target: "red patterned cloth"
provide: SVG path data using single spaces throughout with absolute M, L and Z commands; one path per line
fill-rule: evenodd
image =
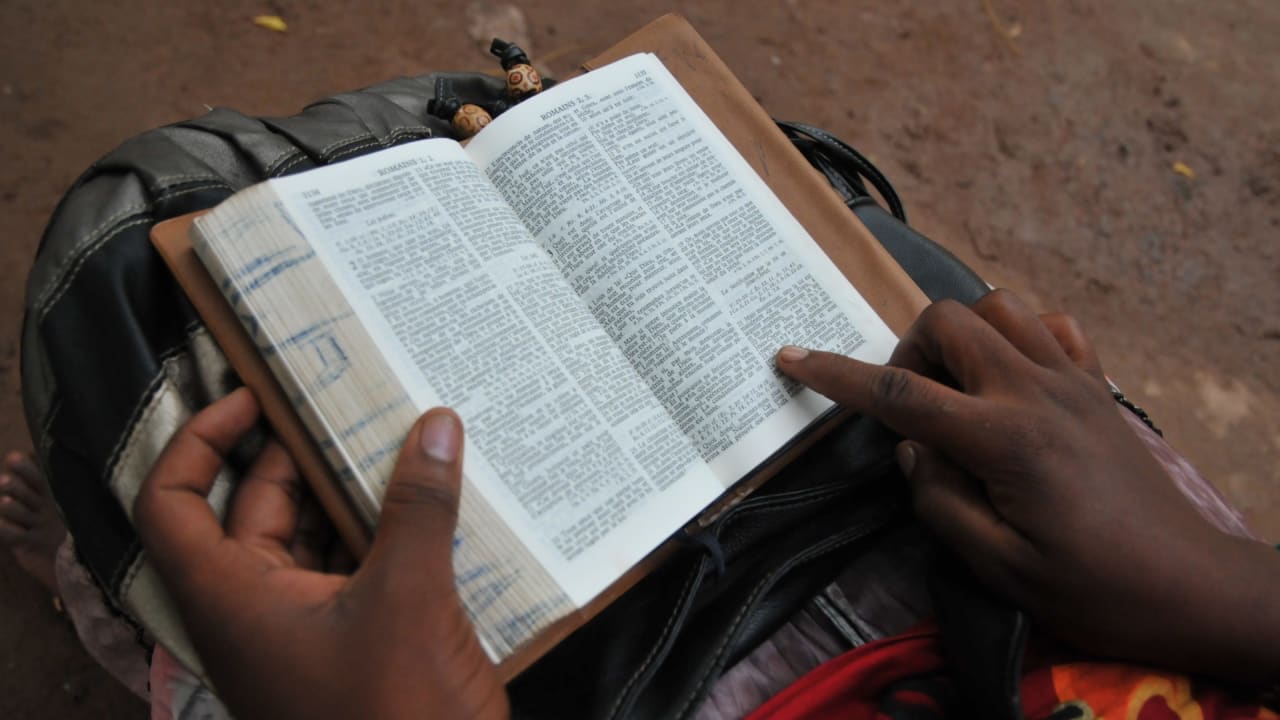
M 865 645 L 826 662 L 788 687 L 750 716 L 751 720 L 814 720 L 837 717 L 852 720 L 926 720 L 930 718 L 968 717 L 947 678 L 936 626 L 928 624 L 912 631 Z M 1127 720 L 1280 720 L 1280 716 L 1254 699 L 1231 694 L 1225 689 L 1170 672 L 1130 665 L 1060 659 L 1032 660 L 1022 683 L 1022 710 L 1027 720 L 1091 720 L 1095 718 L 1123 718 Z

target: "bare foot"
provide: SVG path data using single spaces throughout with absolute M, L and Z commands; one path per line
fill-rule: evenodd
M 20 566 L 42 583 L 56 596 L 57 590 L 54 568 L 55 555 L 66 534 L 66 529 L 61 520 L 43 478 L 31 458 L 23 453 L 9 452 L 0 468 L 0 543 L 11 548 Z

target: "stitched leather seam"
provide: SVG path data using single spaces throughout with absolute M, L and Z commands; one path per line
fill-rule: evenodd
M 761 517 L 770 518 L 800 511 L 807 507 L 823 504 L 838 499 L 838 496 L 825 496 L 811 501 L 799 502 L 765 508 L 754 508 L 736 515 L 725 518 L 723 523 L 719 527 L 719 534 L 727 533 L 733 528 Z
M 321 150 L 319 154 L 326 163 L 334 161 L 366 148 L 379 145 L 386 147 L 396 142 L 405 136 L 416 133 L 421 133 L 430 138 L 433 134 L 431 129 L 424 126 L 398 128 L 389 133 L 386 138 L 381 140 L 372 135 L 361 136 L 330 144 Z M 345 143 L 353 143 L 350 147 L 334 150 Z M 332 151 L 332 157 L 324 157 Z
M 111 579 L 111 586 L 122 601 L 144 563 L 139 543 L 136 539 L 130 543 L 125 557 L 132 557 L 131 561 L 123 566 L 123 573 L 118 569 Z
M 156 377 L 148 386 L 141 399 L 130 414 L 125 431 L 117 441 L 108 457 L 106 468 L 117 468 L 132 442 L 137 439 L 135 432 L 140 425 L 144 425 L 149 417 L 158 409 L 155 400 L 165 385 L 170 383 L 170 364 L 178 357 L 187 351 L 188 344 L 193 333 L 189 331 L 184 342 L 171 348 L 158 357 L 160 369 Z M 112 585 L 122 596 L 136 573 L 136 565 L 131 565 L 129 574 L 117 581 L 118 572 L 112 577 Z M 135 535 L 124 556 L 137 558 L 142 550 L 139 539 Z M 132 508 L 124 508 L 122 498 L 115 496 L 132 523 Z
M 107 456 L 105 467 L 109 468 L 114 467 L 119 456 L 130 437 L 132 429 L 136 428 L 137 424 L 150 410 L 151 403 L 160 388 L 168 379 L 165 373 L 165 364 L 184 349 L 182 345 L 176 345 L 158 357 L 158 371 L 153 379 L 147 386 L 132 409 L 124 426 L 124 431 L 114 444 Z
M 141 408 L 141 413 L 137 412 L 138 408 L 131 414 L 126 429 L 113 448 L 106 467 L 108 488 L 129 517 L 132 523 L 132 508 L 125 506 L 122 488 L 125 476 L 121 469 L 131 465 L 133 457 L 139 453 L 138 446 L 146 439 L 139 434 L 140 429 L 148 427 L 155 416 L 161 409 L 162 403 L 158 401 L 165 390 L 176 389 L 171 377 L 179 372 L 174 367 L 183 355 L 189 354 L 183 346 L 183 351 L 167 355 L 161 363 L 159 377 L 161 381 L 155 391 L 150 393 L 150 398 Z
M 52 451 L 53 443 L 51 435 L 51 429 L 61 405 L 60 398 L 55 389 L 54 397 L 48 412 L 41 424 L 41 430 L 40 453 L 42 458 L 41 469 L 46 471 L 50 467 L 49 460 Z
M 38 315 L 37 322 L 42 323 L 52 307 L 62 296 L 71 285 L 82 266 L 97 250 L 124 231 L 134 226 L 151 223 L 151 216 L 142 216 L 118 226 L 110 233 L 104 236 L 100 240 L 86 245 L 81 255 L 63 276 L 60 282 L 55 288 L 56 292 L 45 303 L 40 305 L 41 309 Z
M 727 517 L 724 522 L 719 528 L 718 533 L 722 534 L 729 531 L 729 526 L 736 520 L 750 514 L 764 513 L 775 510 L 791 511 L 798 505 L 805 505 L 814 504 L 819 501 L 825 502 L 834 498 L 843 497 L 855 489 L 852 485 L 843 487 L 838 487 L 823 493 L 819 497 L 808 496 L 785 505 L 768 506 L 748 508 L 738 515 Z M 754 539 L 740 546 L 726 546 L 726 549 L 734 553 L 734 557 L 739 553 L 759 543 L 760 539 Z M 859 488 L 865 491 L 867 488 Z
M 723 523 L 727 524 L 738 518 L 757 513 L 791 509 L 798 505 L 831 499 L 831 497 L 859 491 L 863 488 L 846 483 L 833 483 L 816 493 L 811 489 L 807 491 L 793 491 L 789 494 L 800 495 L 777 503 L 766 503 L 750 504 L 754 501 L 760 501 L 764 498 L 749 499 L 737 507 L 735 512 L 731 511 L 725 515 Z M 861 467 L 850 473 L 852 475 L 880 471 L 886 463 L 882 461 Z
M 104 233 L 114 225 L 132 216 L 147 210 L 147 205 L 134 205 L 126 208 L 120 212 L 110 217 L 84 235 L 91 239 L 78 251 L 87 253 L 89 248 L 95 246 L 98 242 L 96 238 L 100 233 Z M 38 313 L 39 320 L 44 318 L 46 304 L 51 295 L 58 292 L 59 288 L 65 283 L 69 284 L 70 280 L 64 272 L 57 283 L 36 300 L 36 307 L 40 309 Z
M 801 495 L 782 499 L 778 502 L 767 502 L 765 497 L 757 498 L 760 503 L 741 508 L 741 513 L 746 514 L 783 508 L 823 501 L 834 495 L 840 495 L 851 491 L 853 487 L 845 484 L 841 484 L 805 493 Z
M 381 143 L 375 138 L 370 139 L 333 152 L 331 156 L 324 159 L 326 163 L 331 163 L 358 152 L 365 149 L 379 146 Z
M 726 525 L 737 519 L 756 514 L 782 510 L 790 510 L 796 507 L 828 500 L 832 497 L 850 492 L 853 488 L 849 487 L 835 487 L 823 492 L 787 500 L 778 503 L 760 504 L 741 508 L 738 512 L 725 518 Z
M 148 222 L 150 218 L 144 218 L 121 225 L 100 239 L 86 244 L 80 256 L 60 279 L 36 304 L 39 309 L 36 322 L 42 322 L 52 306 L 60 299 L 90 255 L 121 232 L 144 222 Z M 356 142 L 359 143 L 342 151 L 341 155 L 346 155 L 381 143 L 370 134 L 359 138 L 348 138 L 332 143 L 321 151 L 321 155 L 345 143 Z M 148 210 L 148 205 L 135 205 L 125 209 L 101 223 L 88 233 L 88 237 L 93 237 L 131 215 Z M 214 181 L 231 190 L 231 186 L 215 176 L 205 175 L 176 175 L 165 180 L 191 181 L 198 180 Z M 390 134 L 389 140 L 414 131 L 421 131 L 431 136 L 430 128 L 419 126 L 411 128 L 400 128 Z M 162 193 L 155 201 L 176 197 L 184 193 L 214 187 L 210 185 L 198 188 L 189 188 L 172 193 Z M 337 160 L 337 156 L 326 161 Z M 300 162 L 302 157 L 294 161 Z
M 675 622 L 676 618 L 680 615 L 680 606 L 698 575 L 702 564 L 700 559 L 698 564 L 694 566 L 679 594 L 676 608 L 669 616 L 657 640 L 641 664 L 631 676 L 616 699 L 607 716 L 610 720 L 616 717 L 623 703 L 627 698 L 633 686 L 638 682 L 640 677 L 652 663 L 656 656 L 660 647 L 662 647 Z
M 344 137 L 329 144 L 320 149 L 317 154 L 321 161 L 326 164 L 360 149 L 374 145 L 388 145 L 403 136 L 413 133 L 421 133 L 428 137 L 434 136 L 432 129 L 423 125 L 397 128 L 388 134 L 385 140 L 380 140 L 371 133 L 354 137 Z M 287 165 L 268 173 L 272 175 L 280 173 L 302 161 L 307 155 L 295 159 Z M 348 145 L 352 147 L 342 147 Z
M 800 504 L 817 499 L 823 499 L 835 494 L 847 491 L 852 487 L 846 483 L 842 482 L 827 484 L 798 491 L 789 491 L 776 494 L 772 496 L 750 497 L 739 506 L 741 513 L 754 512 L 764 508 L 779 507 Z
M 354 137 L 345 137 L 335 141 L 320 149 L 317 154 L 322 158 L 332 150 L 347 144 L 358 142 L 362 142 L 373 137 L 371 133 Z
M 397 128 L 388 134 L 387 138 L 390 140 L 399 136 L 414 133 L 420 133 L 429 136 L 433 136 L 434 132 L 430 127 L 423 125 L 417 126 L 406 126 Z
M 303 154 L 301 150 L 295 147 L 288 147 L 280 152 L 264 165 L 264 174 L 271 175 L 274 167 L 285 162 L 297 155 Z
M 112 619 L 119 620 L 128 625 L 130 629 L 134 631 L 134 641 L 144 650 L 149 651 L 149 647 L 143 640 L 143 631 L 139 624 L 133 617 L 122 611 L 117 602 L 98 581 L 89 569 L 88 564 L 80 548 L 74 541 L 70 539 L 69 544 L 73 563 L 77 565 L 77 570 L 87 576 L 90 581 L 91 590 Z
M 746 602 L 740 607 L 727 631 L 722 637 L 712 658 L 713 667 L 719 663 L 727 646 L 749 609 L 753 608 L 759 595 L 774 584 L 773 580 L 779 574 L 775 571 L 761 580 L 753 589 Z M 827 544 L 825 543 L 814 547 L 799 556 L 779 570 L 788 570 L 810 559 L 817 550 L 833 549 L 844 543 Z M 701 692 L 706 683 L 710 673 L 704 673 L 703 677 L 695 687 L 677 713 L 676 717 L 683 717 L 695 699 Z
M 189 352 L 190 345 L 196 335 L 204 330 L 203 322 L 194 319 L 184 327 L 184 334 L 181 341 L 156 356 L 158 370 L 156 375 L 145 389 L 126 420 L 125 430 L 117 440 L 107 458 L 106 468 L 113 468 L 118 465 L 124 452 L 132 437 L 133 430 L 157 409 L 153 402 L 164 384 L 170 382 L 171 375 L 175 372 L 170 366 L 174 359 Z
M 867 488 L 846 481 L 831 484 L 816 492 L 811 489 L 800 496 L 773 503 L 760 502 L 756 504 L 749 504 L 750 500 L 741 505 L 738 513 L 726 516 L 726 522 L 735 518 L 751 514 L 791 509 L 797 506 L 830 500 L 833 497 L 856 493 Z M 883 463 L 879 463 L 860 468 L 849 475 L 857 475 L 865 473 L 875 473 L 881 471 Z M 766 498 L 757 498 L 758 502 Z
M 267 173 L 268 177 L 276 177 L 283 174 L 290 169 L 310 158 L 304 153 L 298 152 L 293 158 L 279 167 Z
M 865 536 L 866 532 L 855 532 L 851 532 L 845 537 L 817 545 L 793 559 L 793 561 L 771 573 L 754 587 L 746 602 L 740 607 L 727 631 L 722 638 L 712 658 L 712 667 L 719 665 L 726 649 L 749 609 L 754 608 L 758 596 L 767 589 L 775 585 L 775 579 L 780 575 L 780 571 L 788 571 L 797 566 L 807 562 L 817 555 L 832 551 L 857 539 Z M 684 717 L 690 706 L 701 693 L 711 673 L 704 674 L 677 713 L 675 717 Z
M 97 241 L 91 241 L 84 246 L 82 253 L 54 287 L 44 299 L 37 301 L 38 313 L 36 322 L 42 322 L 55 303 L 62 297 L 73 282 L 80 269 L 95 252 L 125 230 L 140 224 L 152 222 L 151 215 L 144 215 L 120 225 Z M 167 190 L 156 196 L 152 203 L 162 202 L 173 198 L 207 189 L 222 188 L 233 191 L 232 186 L 215 176 L 193 176 L 182 177 L 209 181 L 203 184 L 187 187 L 177 190 Z M 105 227 L 130 215 L 147 210 L 148 206 L 133 206 L 99 225 L 88 236 L 94 236 Z
M 223 181 L 216 181 L 187 187 L 177 190 L 167 191 L 156 198 L 155 202 L 163 202 L 184 195 L 204 190 L 218 188 L 230 191 L 234 191 L 234 187 Z
M 205 173 L 203 174 L 189 174 L 165 175 L 158 178 L 149 187 L 169 187 L 194 182 L 213 181 L 226 182 L 221 176 L 212 174 Z

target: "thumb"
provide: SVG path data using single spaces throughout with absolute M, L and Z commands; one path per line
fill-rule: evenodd
M 922 444 L 904 440 L 897 446 L 897 457 L 903 473 L 911 485 L 914 509 L 918 517 L 942 541 L 964 558 L 980 578 L 1002 590 L 1013 592 L 1014 588 L 1009 584 L 1009 571 L 1025 543 L 1024 539 L 998 515 L 979 482 L 942 455 Z
M 462 469 L 463 430 L 457 414 L 446 408 L 435 408 L 424 414 L 408 433 L 385 493 L 379 523 L 367 565 L 389 571 L 396 579 L 396 584 L 411 593 L 437 587 L 453 588 L 452 541 L 457 522 Z

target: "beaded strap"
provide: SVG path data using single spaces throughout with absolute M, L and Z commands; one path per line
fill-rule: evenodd
M 1113 386 L 1110 389 L 1115 401 L 1136 415 L 1140 420 L 1154 431 L 1159 436 L 1163 437 L 1163 433 L 1154 423 L 1146 411 L 1131 401 L 1118 389 Z

